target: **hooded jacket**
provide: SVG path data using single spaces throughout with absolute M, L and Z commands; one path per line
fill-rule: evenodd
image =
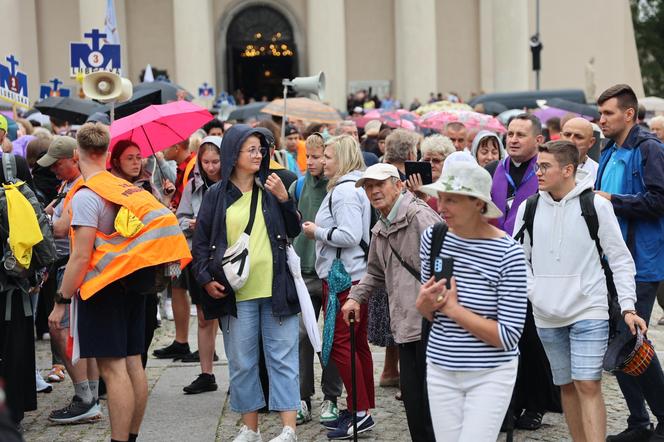
M 197 282 L 202 286 L 213 280 L 220 282 L 228 295 L 221 299 L 215 299 L 206 294 L 200 300 L 206 319 L 213 319 L 228 315 L 237 316 L 235 294 L 227 280 L 221 266 L 222 259 L 227 247 L 226 210 L 242 196 L 242 192 L 230 181 L 242 144 L 251 135 L 259 136 L 261 146 L 268 149 L 274 142 L 271 132 L 263 128 L 252 128 L 248 125 L 240 124 L 234 126 L 225 133 L 221 146 L 221 180 L 206 191 L 199 210 L 192 244 L 193 268 Z M 299 313 L 300 309 L 295 285 L 287 264 L 286 251 L 288 239 L 297 236 L 301 230 L 299 215 L 292 198 L 282 203 L 263 187 L 269 172 L 269 156 L 264 154 L 256 180 L 257 184 L 263 189 L 261 204 L 271 246 L 274 266 L 272 288 L 272 312 L 274 316 L 287 316 Z
M 576 187 L 558 202 L 547 192 L 541 190 L 533 225 L 533 247 L 526 231 L 523 246 L 529 265 L 529 297 L 532 304 L 535 322 L 538 327 L 546 328 L 563 327 L 582 320 L 608 320 L 607 285 L 595 243 L 591 237 L 582 216 L 579 196 L 584 190 L 593 188 L 593 177 L 583 170 L 578 170 Z M 633 310 L 636 299 L 634 278 L 635 272 L 634 262 L 623 240 L 617 220 L 610 202 L 599 196 L 594 196 L 594 205 L 597 213 L 599 228 L 598 234 L 602 248 L 612 270 L 621 310 Z M 519 231 L 523 223 L 525 203 L 519 206 L 516 219 L 515 231 Z
M 201 159 L 198 155 L 196 166 L 193 171 L 193 176 L 187 183 L 185 187 L 179 204 L 176 213 L 180 226 L 187 240 L 190 250 L 192 247 L 192 239 L 194 231 L 190 226 L 192 220 L 196 219 L 201 206 L 206 189 L 206 182 L 201 174 L 202 168 Z
M 499 149 L 499 156 L 498 161 L 506 158 L 507 154 L 505 150 L 501 139 L 496 133 L 486 130 L 480 130 L 474 138 L 471 147 L 471 153 L 473 158 L 477 159 L 477 154 L 479 147 L 480 142 L 485 138 L 489 137 L 496 138 Z
M 615 160 L 625 163 L 622 187 L 620 194 L 612 194 L 611 203 L 619 222 L 623 236 L 634 259 L 636 267 L 636 280 L 640 282 L 654 282 L 664 280 L 664 146 L 652 133 L 637 125 L 632 128 L 620 150 L 612 140 L 601 153 L 595 188 L 601 189 L 603 173 L 614 152 L 616 153 Z

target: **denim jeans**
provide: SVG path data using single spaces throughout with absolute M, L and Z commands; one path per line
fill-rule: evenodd
M 627 422 L 629 428 L 645 427 L 650 424 L 650 418 L 644 400 L 648 403 L 650 409 L 657 418 L 658 422 L 664 423 L 664 374 L 656 354 L 646 371 L 640 376 L 636 377 L 617 372 L 616 377 L 630 412 Z M 636 282 L 636 289 L 637 301 L 635 306 L 639 316 L 643 318 L 648 324 L 656 297 L 659 282 Z M 631 333 L 622 320 L 618 326 L 618 333 Z
M 231 408 L 234 412 L 246 413 L 255 411 L 265 407 L 265 400 L 259 378 L 259 336 L 262 340 L 269 379 L 269 409 L 275 411 L 296 411 L 300 408 L 298 344 L 299 316 L 295 315 L 284 317 L 275 317 L 272 313 L 272 302 L 271 297 L 237 302 L 237 318 L 228 315 L 221 320 L 225 349 L 229 364 L 230 380 L 230 398 Z

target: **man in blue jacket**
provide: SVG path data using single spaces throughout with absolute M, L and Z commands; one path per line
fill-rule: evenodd
M 636 124 L 638 104 L 634 91 L 628 85 L 620 84 L 603 91 L 598 100 L 601 118 L 599 124 L 604 135 L 611 140 L 601 154 L 596 185 L 597 193 L 610 201 L 618 218 L 622 233 L 636 264 L 636 310 L 638 315 L 648 321 L 651 315 L 659 282 L 664 280 L 664 145 L 651 133 Z M 606 441 L 664 441 L 664 374 L 656 356 L 646 372 L 637 378 L 619 372 L 616 377 L 629 409 L 628 428 L 620 434 L 608 437 Z M 653 432 L 644 399 L 658 420 L 657 428 Z M 618 325 L 618 333 L 629 333 L 623 323 Z

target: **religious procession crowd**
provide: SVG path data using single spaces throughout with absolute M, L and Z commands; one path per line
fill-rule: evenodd
M 110 122 L 95 118 L 75 129 L 67 122 L 51 117 L 50 130 L 17 120 L 27 144 L 3 149 L 0 202 L 3 271 L 0 275 L 0 375 L 6 403 L 0 407 L 0 440 L 20 440 L 23 413 L 37 408 L 37 395 L 69 377 L 75 390 L 71 402 L 51 411 L 48 420 L 60 424 L 92 422 L 101 418 L 100 397 L 106 400 L 113 441 L 138 441 L 148 395 L 145 367 L 149 357 L 199 362 L 201 374 L 183 389 L 186 395 L 217 391 L 215 338 L 221 329 L 230 380 L 230 407 L 243 421 L 234 441 L 262 441 L 258 413 L 264 409 L 279 413 L 283 429 L 273 441 L 296 441 L 297 427 L 317 419 L 331 440 L 348 439 L 382 425 L 371 413 L 376 406 L 373 361 L 369 343 L 387 348 L 380 386 L 397 386 L 412 441 L 495 441 L 501 431 L 538 429 L 547 412 L 564 412 L 570 439 L 581 441 L 664 441 L 664 374 L 646 331 L 664 272 L 664 130 L 660 116 L 652 119 L 653 132 L 640 120 L 638 100 L 629 85 L 615 85 L 600 94 L 597 122 L 570 113 L 547 127 L 531 112 L 515 113 L 502 129 L 474 131 L 458 120 L 425 135 L 370 119 L 360 131 L 351 117 L 335 125 L 288 120 L 282 133 L 273 120 L 225 121 L 203 115 L 186 137 L 167 138 L 177 131 L 150 134 L 162 148 L 126 129 L 126 119 Z M 603 371 L 614 372 L 629 409 L 624 432 L 608 436 L 601 382 Z M 53 366 L 45 381 L 35 366 L 35 334 L 49 333 Z M 171 344 L 148 353 L 154 332 L 162 319 L 174 319 L 176 333 Z M 196 306 L 198 349 L 194 352 L 188 343 L 190 304 Z M 174 101 L 170 123 L 181 113 L 184 125 L 198 121 Z M 305 322 L 305 310 L 322 315 L 322 331 Z M 0 115 L 0 140 L 6 145 L 7 121 Z M 323 403 L 311 403 L 317 385 L 323 390 Z M 321 380 L 313 374 L 316 363 L 323 364 Z M 588 155 L 594 145 L 601 147 L 598 159 Z

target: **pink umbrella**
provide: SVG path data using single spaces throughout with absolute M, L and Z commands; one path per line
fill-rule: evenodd
M 436 111 L 430 112 L 421 117 L 419 124 L 422 127 L 440 131 L 444 130 L 447 124 L 451 122 L 462 122 L 468 129 L 487 130 L 499 133 L 506 132 L 505 128 L 498 119 L 492 116 L 471 111 Z
M 390 111 L 382 109 L 375 109 L 369 111 L 361 117 L 357 118 L 355 121 L 358 127 L 363 128 L 370 120 L 378 120 L 390 127 L 395 128 L 401 127 L 410 130 L 415 130 L 419 119 L 418 115 L 405 109 L 401 109 Z
M 111 137 L 110 149 L 112 150 L 119 140 L 130 140 L 138 146 L 143 156 L 150 156 L 182 141 L 186 141 L 192 133 L 214 118 L 207 110 L 193 103 L 182 100 L 160 105 L 152 105 L 131 115 L 114 121 L 110 127 Z

